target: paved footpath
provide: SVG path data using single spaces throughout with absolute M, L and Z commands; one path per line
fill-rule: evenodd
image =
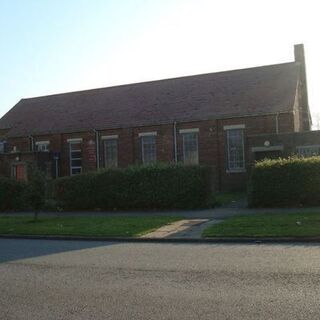
M 113 212 L 115 211 L 107 212 L 92 211 L 70 212 L 63 212 L 41 213 L 40 216 L 109 216 L 116 217 L 127 216 L 166 216 L 170 215 L 188 219 L 218 219 L 216 220 L 231 218 L 229 217 L 240 215 L 245 215 L 269 213 L 286 213 L 309 212 L 320 212 L 320 207 L 304 208 L 258 208 L 252 209 L 243 207 L 232 206 L 228 207 L 220 207 L 208 209 L 194 210 L 182 210 L 160 211 L 123 211 Z M 33 213 L 21 212 L 23 213 L 0 213 L 0 216 L 6 216 L 33 215 Z
M 61 319 L 76 320 L 157 320 L 170 319 L 193 320 L 231 319 L 254 320 L 260 319 L 295 320 L 318 320 L 320 316 L 320 247 L 316 245 L 268 245 L 168 244 L 68 241 L 22 240 L 0 239 L 0 320 L 36 320 L 40 319 L 53 320 Z
M 224 220 L 208 219 L 183 219 L 159 228 L 152 232 L 145 234 L 140 238 L 159 239 L 167 238 L 172 239 L 201 239 L 203 230 L 213 224 L 219 223 Z
M 142 238 L 151 238 L 155 239 L 160 238 L 167 238 L 174 237 L 178 234 L 185 233 L 189 233 L 191 228 L 193 230 L 203 224 L 209 221 L 208 219 L 190 219 L 188 220 L 184 219 L 169 224 L 159 228 L 152 232 L 146 234 L 141 237 Z

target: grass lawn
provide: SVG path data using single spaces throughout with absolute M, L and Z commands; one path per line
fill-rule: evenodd
M 68 235 L 91 236 L 115 236 L 136 237 L 154 230 L 162 226 L 181 219 L 180 218 L 167 216 L 137 217 L 42 217 L 40 216 L 37 221 L 33 221 L 33 217 L 28 216 L 13 217 L 7 216 L 5 217 L 0 217 L 0 234 L 33 235 Z
M 318 213 L 296 213 L 286 214 L 282 213 L 276 214 L 261 214 L 246 216 L 240 216 L 231 218 L 219 224 L 213 225 L 204 230 L 202 236 L 205 237 L 277 237 L 288 237 L 293 236 L 297 237 L 302 236 L 320 236 L 320 212 Z

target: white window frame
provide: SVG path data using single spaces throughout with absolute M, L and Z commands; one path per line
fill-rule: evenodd
M 226 125 L 223 127 L 225 131 L 226 130 L 241 129 L 245 129 L 245 124 L 237 124 L 233 125 Z
M 183 160 L 184 164 L 196 165 L 199 164 L 199 137 L 198 132 L 199 134 L 199 128 L 194 128 L 190 129 L 183 129 L 179 130 L 179 132 L 182 136 L 183 154 Z M 196 134 L 197 157 L 196 162 L 186 162 L 186 154 L 185 143 L 185 139 L 188 134 Z
M 49 149 L 50 141 L 37 141 L 36 143 L 35 141 L 36 151 L 43 152 L 49 152 Z M 42 150 L 42 146 L 45 146 L 44 150 L 43 148 Z
M 157 132 L 145 132 L 143 133 L 139 133 L 140 142 L 141 146 L 141 151 L 142 163 L 145 164 L 156 163 L 157 161 L 157 142 L 156 140 Z M 155 157 L 154 161 L 145 161 L 144 146 L 144 138 L 146 137 L 154 137 L 155 145 Z
M 105 168 L 117 168 L 118 166 L 118 135 L 114 135 L 110 136 L 103 136 L 102 138 L 103 142 L 103 146 L 104 164 Z M 108 141 L 116 141 L 116 159 L 115 166 L 107 165 L 106 150 L 106 145 Z
M 246 172 L 245 150 L 244 139 L 244 131 L 245 125 L 232 125 L 228 126 L 224 126 L 224 130 L 226 131 L 227 135 L 226 137 L 227 141 L 227 173 L 237 173 Z M 229 136 L 230 132 L 234 130 L 241 130 L 242 136 L 242 148 L 243 166 L 241 167 L 235 168 L 231 168 L 230 159 L 230 153 Z
M 155 131 L 151 132 L 143 132 L 139 133 L 138 137 L 139 135 L 139 137 L 150 136 L 157 136 L 157 132 Z
M 109 135 L 105 136 L 103 136 L 102 135 L 101 140 L 109 140 L 118 139 L 119 137 L 119 135 Z
M 82 143 L 82 139 L 80 138 L 76 138 L 78 139 L 68 139 L 67 141 L 69 144 L 69 156 L 70 164 L 69 162 L 70 168 L 70 176 L 75 175 L 79 173 L 73 173 L 73 169 L 80 169 L 80 173 L 82 173 L 82 148 L 81 148 L 78 150 L 72 150 L 71 147 L 72 144 L 80 144 Z M 72 166 L 72 161 L 75 160 L 81 160 L 81 166 Z M 79 152 L 81 153 L 81 157 L 79 158 L 72 158 L 72 152 Z
M 305 156 L 304 154 L 300 153 L 302 149 L 318 149 L 319 155 L 320 153 L 320 145 L 307 145 L 303 146 L 297 146 L 296 149 L 299 156 L 306 157 L 311 157 L 314 155 L 307 155 Z
M 67 139 L 68 144 L 69 143 L 72 142 L 76 142 L 80 143 L 84 140 L 81 138 L 69 138 L 71 139 Z
M 180 134 L 189 133 L 197 133 L 199 132 L 199 128 L 193 128 L 189 129 L 180 129 L 179 132 Z

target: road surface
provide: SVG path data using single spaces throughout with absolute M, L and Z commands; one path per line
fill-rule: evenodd
M 173 244 L 119 243 L 68 241 L 22 240 L 0 239 L 0 319 L 11 320 L 64 319 L 113 319 L 143 320 L 148 319 L 220 319 L 320 319 L 320 245 L 275 245 Z

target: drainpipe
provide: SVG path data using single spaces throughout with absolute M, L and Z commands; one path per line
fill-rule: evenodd
M 177 134 L 176 121 L 174 121 L 173 125 L 173 129 L 174 133 L 173 131 L 174 137 L 173 137 L 174 139 L 174 160 L 176 164 L 178 162 L 177 155 Z
M 96 144 L 96 164 L 98 170 L 100 167 L 100 156 L 99 139 L 99 132 L 95 129 L 91 129 L 93 130 L 95 134 Z
M 31 135 L 29 135 L 30 143 L 30 151 L 33 152 L 34 150 L 34 137 Z
M 279 134 L 279 113 L 277 113 L 276 116 L 276 133 Z
M 221 191 L 222 187 L 222 176 L 221 178 L 222 172 L 221 160 L 220 149 L 219 132 L 219 123 L 217 119 L 215 122 L 216 138 L 215 136 L 216 141 L 217 159 L 217 173 L 218 187 L 218 191 Z

